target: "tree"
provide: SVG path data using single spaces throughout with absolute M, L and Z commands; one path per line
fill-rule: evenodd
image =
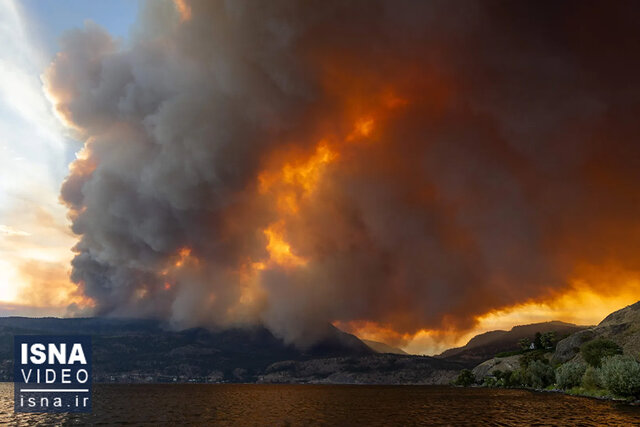
M 536 360 L 542 361 L 546 361 L 545 354 L 544 350 L 536 350 L 528 352 L 521 355 L 519 359 L 520 366 L 526 369 L 530 363 Z
M 527 337 L 520 339 L 518 342 L 519 345 L 522 350 L 527 350 L 529 349 L 531 344 L 531 340 L 528 338 Z
M 556 345 L 557 341 L 556 336 L 556 332 L 554 331 L 549 331 L 542 334 L 540 339 L 541 345 L 543 349 L 554 349 Z
M 522 376 L 519 370 L 510 371 L 506 371 L 494 370 L 493 374 L 496 380 L 496 385 L 502 387 L 517 387 L 523 385 Z
M 463 369 L 460 373 L 457 378 L 454 382 L 454 384 L 464 386 L 469 386 L 475 383 L 476 380 L 474 375 L 471 371 L 467 369 Z
M 541 349 L 543 348 L 541 338 L 542 336 L 540 332 L 536 332 L 535 334 L 534 341 L 534 348 L 537 349 Z
M 581 363 L 569 362 L 558 367 L 555 374 L 557 386 L 561 389 L 569 389 L 580 385 L 581 383 L 587 367 Z
M 599 370 L 591 366 L 588 366 L 583 376 L 581 384 L 585 389 L 594 390 L 602 387 L 602 385 L 600 377 Z
M 604 339 L 596 339 L 586 343 L 581 346 L 580 351 L 585 361 L 592 366 L 597 368 L 601 366 L 601 360 L 605 357 L 622 354 L 622 349 L 619 345 L 612 341 Z
M 615 355 L 603 358 L 602 362 L 601 373 L 601 377 L 605 387 L 611 392 L 619 396 L 632 397 L 636 397 L 640 396 L 640 364 L 630 356 Z
M 517 387 L 523 385 L 524 381 L 523 380 L 523 376 L 522 371 L 520 368 L 519 370 L 515 370 L 508 373 L 508 375 L 505 374 L 504 378 L 504 382 L 506 387 Z
M 531 386 L 535 388 L 542 389 L 553 383 L 555 379 L 554 369 L 549 364 L 539 360 L 535 360 L 531 362 L 526 370 L 527 385 Z

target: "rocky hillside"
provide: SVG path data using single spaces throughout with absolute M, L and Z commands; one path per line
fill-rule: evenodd
M 521 355 L 515 355 L 501 358 L 493 358 L 485 361 L 476 366 L 472 371 L 475 377 L 479 380 L 487 376 L 493 375 L 495 371 L 514 371 L 520 369 L 520 359 Z
M 603 320 L 597 326 L 583 330 L 568 337 L 558 343 L 552 359 L 553 363 L 563 363 L 574 358 L 578 353 L 581 345 L 596 338 L 604 338 L 615 342 L 622 347 L 624 353 L 637 357 L 640 353 L 640 300 L 639 302 L 612 313 Z
M 377 354 L 356 358 L 348 357 L 319 359 L 304 361 L 287 361 L 275 363 L 267 368 L 265 374 L 259 377 L 258 382 L 265 383 L 366 384 L 448 384 L 455 379 L 461 369 L 460 365 L 426 356 L 406 356 L 390 354 Z
M 517 326 L 508 331 L 501 330 L 493 331 L 478 335 L 473 338 L 464 346 L 447 350 L 436 357 L 442 359 L 453 362 L 459 363 L 469 368 L 473 368 L 480 363 L 493 358 L 497 353 L 519 350 L 519 340 L 523 338 L 528 338 L 532 340 L 537 332 L 543 333 L 553 331 L 560 337 L 567 336 L 579 331 L 586 329 L 588 327 L 557 321 L 552 321 L 540 323 Z
M 544 389 L 550 387 L 573 394 L 626 400 L 630 402 L 637 401 L 640 397 L 640 313 L 640 301 L 610 314 L 596 326 L 581 330 L 559 341 L 553 346 L 553 341 L 543 335 L 534 344 L 533 348 L 520 351 L 516 354 L 507 353 L 480 363 L 470 373 L 465 372 L 456 379 L 456 383 L 464 385 L 480 384 L 490 387 L 525 387 L 537 389 Z

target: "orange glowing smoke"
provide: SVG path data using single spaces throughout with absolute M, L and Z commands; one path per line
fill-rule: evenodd
M 330 148 L 326 141 L 320 141 L 314 154 L 309 158 L 305 160 L 289 161 L 284 164 L 281 169 L 274 172 L 263 172 L 258 176 L 260 194 L 270 194 L 275 200 L 279 210 L 284 213 L 296 213 L 298 210 L 298 205 L 300 198 L 308 196 L 312 193 L 319 181 L 326 165 L 337 158 L 338 154 Z
M 187 0 L 174 0 L 174 4 L 180 16 L 180 18 L 182 22 L 189 21 L 191 18 L 192 12 L 191 7 L 187 2 Z
M 267 239 L 266 250 L 269 255 L 269 260 L 262 260 L 252 263 L 256 269 L 261 270 L 270 262 L 287 268 L 304 267 L 308 261 L 304 257 L 297 255 L 296 251 L 286 239 L 289 223 L 288 218 L 299 216 L 300 204 L 306 199 L 312 198 L 325 173 L 331 164 L 339 160 L 341 148 L 345 144 L 363 140 L 372 136 L 376 123 L 374 116 L 382 116 L 384 112 L 407 104 L 406 100 L 388 92 L 374 100 L 375 108 L 363 108 L 370 113 L 357 115 L 352 121 L 351 130 L 345 135 L 328 135 L 319 139 L 312 154 L 307 157 L 302 157 L 297 153 L 276 153 L 276 159 L 283 159 L 281 163 L 266 169 L 258 175 L 258 192 L 273 201 L 279 218 L 262 231 Z
M 188 266 L 192 268 L 199 266 L 199 262 L 198 258 L 192 255 L 192 249 L 188 247 L 181 247 L 171 259 L 168 265 L 160 271 L 161 276 L 166 279 L 162 286 L 164 290 L 168 291 L 174 288 L 176 276 L 183 267 Z
M 390 325 L 385 325 L 374 321 L 332 322 L 336 327 L 354 334 L 364 339 L 383 342 L 399 347 L 408 353 L 434 355 L 453 347 L 463 346 L 476 335 L 495 330 L 509 330 L 514 326 L 559 320 L 580 325 L 595 325 L 612 312 L 636 302 L 640 293 L 640 280 L 624 278 L 622 282 L 604 284 L 620 290 L 613 294 L 604 294 L 590 283 L 576 279 L 567 290 L 543 301 L 531 301 L 492 311 L 477 317 L 475 326 L 468 330 L 461 331 L 454 328 L 436 330 L 422 329 L 414 333 L 399 333 Z
M 129 305 L 129 294 L 148 299 L 151 312 L 204 323 L 227 311 L 239 317 L 253 310 L 268 327 L 291 338 L 306 331 L 290 331 L 291 323 L 315 325 L 329 321 L 366 337 L 404 343 L 405 349 L 436 346 L 444 331 L 457 340 L 462 332 L 498 326 L 500 321 L 525 322 L 559 316 L 560 320 L 598 321 L 606 304 L 587 293 L 624 295 L 624 304 L 640 295 L 632 280 L 611 281 L 575 267 L 576 262 L 594 265 L 613 258 L 638 278 L 637 175 L 636 113 L 628 104 L 628 89 L 608 86 L 634 74 L 626 64 L 609 77 L 603 66 L 616 56 L 608 49 L 621 43 L 601 43 L 607 55 L 586 55 L 577 47 L 594 45 L 574 28 L 564 34 L 560 27 L 582 19 L 554 20 L 549 37 L 515 31 L 523 10 L 488 9 L 476 14 L 456 14 L 431 5 L 362 10 L 358 5 L 323 6 L 321 13 L 306 2 L 245 8 L 225 3 L 177 1 L 172 5 L 149 4 L 137 38 L 123 46 L 95 25 L 71 34 L 45 77 L 57 111 L 82 134 L 87 151 L 74 165 L 61 193 L 81 240 L 73 267 L 74 282 L 84 284 L 103 312 Z M 528 74 L 524 86 L 504 59 L 512 56 Z M 565 40 L 556 61 L 546 61 L 553 38 Z M 577 82 L 570 76 L 575 69 L 590 69 L 589 76 Z M 572 278 L 590 282 L 571 295 Z M 593 315 L 568 308 L 588 304 Z M 536 48 L 522 50 L 532 39 Z M 605 114 L 597 105 L 611 106 Z M 612 42 L 608 31 L 599 35 Z
M 266 230 L 265 228 L 264 233 L 268 240 L 266 248 L 270 256 L 270 261 L 282 266 L 289 266 L 293 267 L 306 265 L 307 261 L 304 259 L 292 253 L 290 245 L 285 241 L 279 228 L 282 228 L 282 223 L 271 224 Z
M 287 184 L 300 187 L 308 194 L 314 189 L 320 177 L 323 166 L 327 164 L 336 158 L 337 154 L 331 151 L 325 142 L 321 141 L 317 147 L 316 152 L 308 161 L 298 165 L 293 165 L 288 163 L 283 167 L 282 174 L 282 181 Z
M 180 267 L 184 265 L 186 261 L 190 258 L 191 254 L 191 249 L 187 247 L 184 247 L 180 249 L 178 253 L 178 257 L 179 257 L 175 263 L 175 267 Z
M 262 231 L 267 239 L 266 249 L 269 254 L 269 261 L 278 265 L 286 267 L 297 267 L 306 265 L 307 261 L 293 252 L 290 245 L 285 239 L 287 224 L 287 216 L 298 214 L 301 199 L 311 196 L 317 185 L 327 165 L 338 158 L 338 154 L 330 148 L 327 142 L 322 139 L 318 144 L 314 153 L 306 160 L 287 161 L 280 169 L 274 172 L 262 172 L 258 178 L 258 188 L 260 193 L 275 200 L 276 208 L 281 218 L 267 227 Z M 256 264 L 260 266 L 265 264 Z
M 373 118 L 365 118 L 358 120 L 355 124 L 353 132 L 347 136 L 346 141 L 352 141 L 359 137 L 366 137 L 370 135 L 374 128 L 375 122 Z

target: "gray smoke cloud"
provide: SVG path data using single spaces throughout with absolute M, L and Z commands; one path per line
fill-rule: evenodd
M 58 111 L 85 142 L 84 154 L 74 163 L 61 191 L 79 238 L 71 277 L 95 303 L 97 314 L 163 317 L 180 326 L 263 323 L 288 340 L 301 342 L 329 321 L 372 321 L 401 333 L 444 328 L 465 330 L 483 313 L 522 302 L 549 298 L 566 289 L 577 276 L 598 287 L 593 271 L 619 271 L 634 275 L 640 270 L 639 188 L 640 178 L 638 55 L 631 55 L 640 40 L 631 9 L 638 5 L 573 2 L 558 4 L 520 3 L 348 1 L 300 2 L 184 1 L 182 10 L 169 1 L 146 2 L 129 41 L 117 41 L 94 23 L 68 33 L 44 80 Z M 283 168 L 309 164 L 325 145 L 332 154 L 311 172 L 285 177 Z M 279 238 L 290 246 L 290 262 L 276 262 L 268 227 L 277 227 Z M 282 193 L 293 197 L 295 206 L 287 211 L 277 200 Z M 371 130 L 357 126 L 371 119 Z

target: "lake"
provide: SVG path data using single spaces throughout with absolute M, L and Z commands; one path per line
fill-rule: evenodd
M 458 388 L 439 386 L 371 386 L 337 385 L 147 384 L 94 384 L 92 414 L 13 414 L 13 383 L 0 383 L 0 424 L 41 425 L 125 424 L 136 425 L 266 425 L 270 426 L 327 425 L 531 425 L 640 425 L 640 408 L 616 403 L 553 393 L 539 393 L 521 390 Z

